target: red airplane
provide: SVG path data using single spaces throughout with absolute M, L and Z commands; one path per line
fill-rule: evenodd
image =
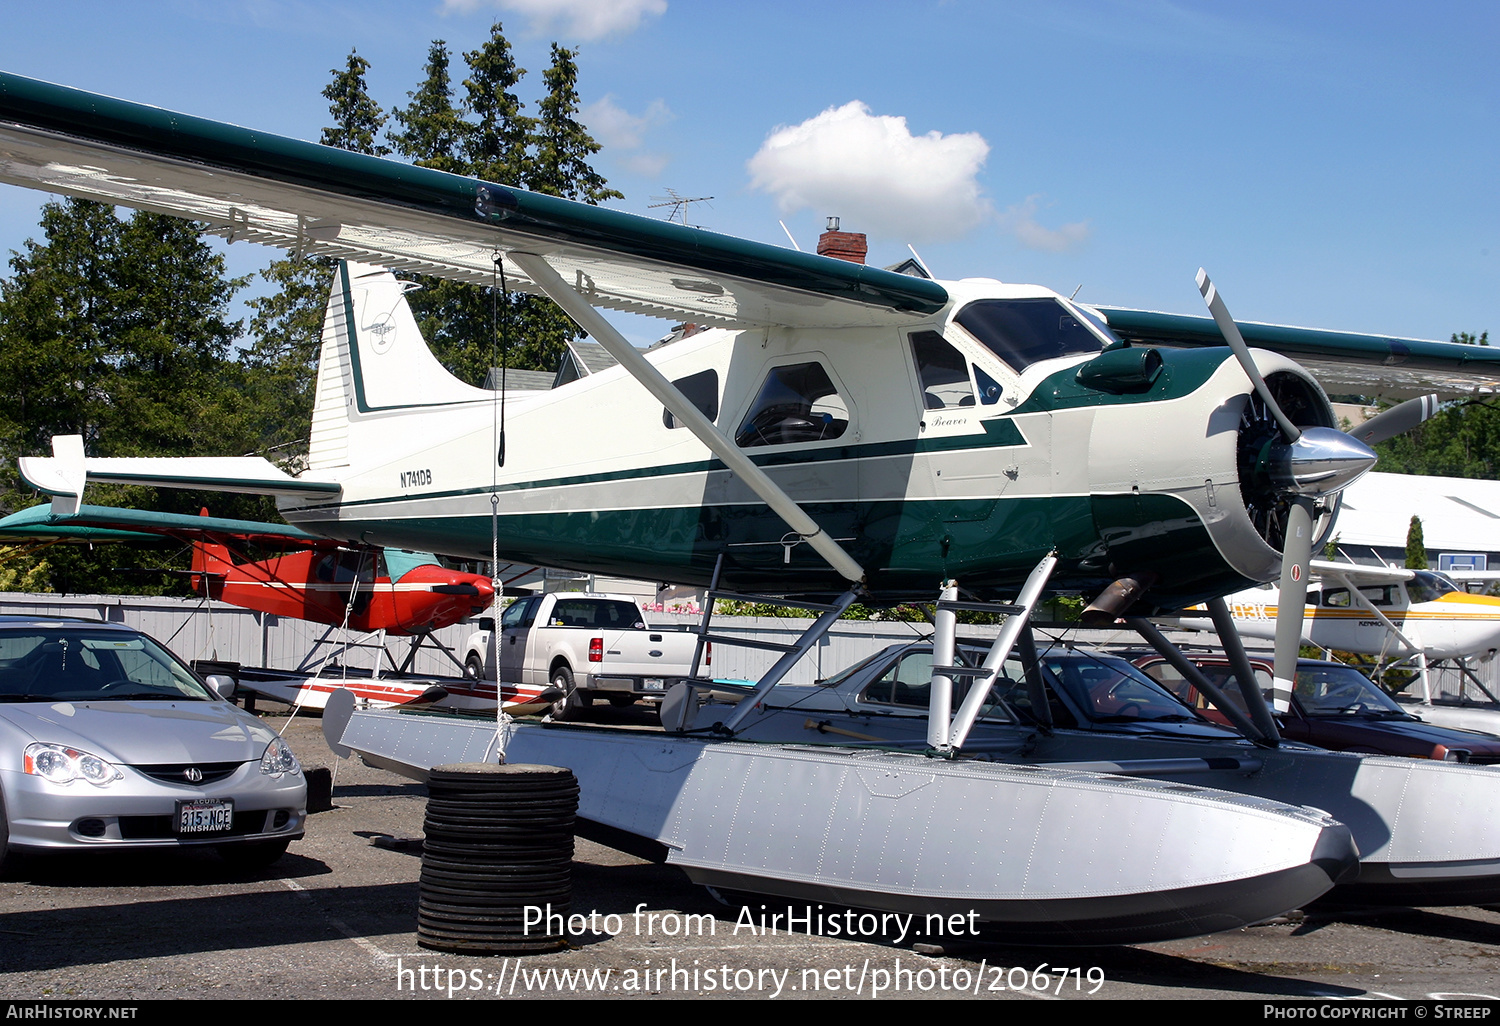
M 0 537 L 28 537 L 47 540 L 146 540 L 161 536 L 193 544 L 192 581 L 197 593 L 241 607 L 337 626 L 360 632 L 384 631 L 397 635 L 422 635 L 480 613 L 492 604 L 496 593 L 489 577 L 447 569 L 432 554 L 343 545 L 288 526 L 210 517 L 205 509 L 200 516 L 85 505 L 71 516 L 54 516 L 46 504 L 18 512 L 0 522 Z M 237 562 L 231 550 L 248 544 L 294 550 L 262 560 Z
M 382 630 L 394 635 L 426 634 L 483 612 L 494 600 L 494 587 L 489 577 L 446 569 L 431 554 L 373 548 L 347 548 L 331 544 L 283 554 L 264 560 L 236 562 L 228 545 L 209 541 L 193 541 L 193 588 L 200 594 L 241 607 L 367 632 Z

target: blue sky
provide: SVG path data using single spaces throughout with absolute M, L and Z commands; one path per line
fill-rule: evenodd
M 1086 301 L 1201 313 L 1193 272 L 1207 266 L 1236 317 L 1427 338 L 1495 329 L 1500 280 L 1500 91 L 1493 68 L 1500 36 L 1500 3 L 1180 2 L 769 2 L 738 4 L 660 0 L 367 0 L 361 3 L 284 0 L 160 1 L 7 5 L 0 69 L 311 140 L 328 120 L 321 91 L 353 46 L 372 63 L 371 92 L 388 109 L 418 84 L 430 40 L 444 38 L 455 53 L 478 46 L 499 19 L 529 74 L 520 93 L 534 103 L 552 39 L 578 48 L 585 118 L 604 146 L 595 164 L 627 198 L 614 205 L 644 215 L 666 188 L 715 199 L 690 210 L 690 221 L 715 230 L 785 246 L 780 220 L 810 249 L 828 214 L 870 235 L 871 262 L 894 263 L 912 243 L 940 277 L 988 276 L 1044 284 Z M 37 195 L 0 186 L 0 253 L 35 234 Z M 270 254 L 242 243 L 229 251 L 238 272 L 260 267 Z

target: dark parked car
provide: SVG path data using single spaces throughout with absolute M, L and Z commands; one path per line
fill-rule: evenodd
M 250 865 L 273 862 L 304 832 L 307 784 L 289 746 L 255 717 L 235 707 L 162 646 L 140 632 L 120 624 L 67 619 L 0 616 L 0 862 L 16 851 L 44 852 L 61 850 L 214 846 L 230 861 Z
M 1291 710 L 1278 718 L 1283 737 L 1333 750 L 1372 753 L 1485 764 L 1500 764 L 1500 736 L 1428 723 L 1410 714 L 1352 665 L 1305 659 L 1298 662 Z M 1137 659 L 1136 664 L 1191 706 L 1222 723 L 1228 720 L 1209 706 L 1199 692 L 1162 658 L 1154 654 Z M 1234 701 L 1241 697 L 1225 657 L 1190 657 L 1199 670 Z M 1273 669 L 1267 661 L 1251 659 L 1258 683 L 1268 698 Z

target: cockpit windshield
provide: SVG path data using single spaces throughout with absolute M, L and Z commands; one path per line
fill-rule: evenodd
M 1118 341 L 1101 322 L 1055 298 L 1005 300 L 985 299 L 969 303 L 958 312 L 954 320 L 1017 373 L 1037 361 L 1102 352 L 1104 346 Z
M 1448 594 L 1464 590 L 1444 575 L 1428 571 L 1418 571 L 1407 585 L 1408 599 L 1413 603 L 1438 601 Z

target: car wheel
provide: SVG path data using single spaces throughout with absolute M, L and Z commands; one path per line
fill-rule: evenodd
M 608 696 L 608 701 L 611 706 L 618 708 L 627 708 L 637 703 L 637 696 L 630 694 L 612 694 Z
M 7 872 L 15 867 L 16 861 L 16 855 L 8 851 L 9 827 L 3 796 L 0 794 L 0 879 L 6 878 Z
M 476 653 L 470 653 L 467 657 L 464 667 L 464 678 L 471 680 L 479 680 L 483 672 L 483 664 L 481 659 Z
M 222 859 L 236 869 L 259 869 L 271 865 L 285 854 L 291 839 L 282 840 L 262 841 L 220 846 L 216 850 Z
M 553 704 L 551 712 L 552 719 L 560 721 L 577 720 L 592 701 L 591 696 L 584 695 L 575 685 L 571 669 L 565 665 L 560 665 L 553 672 L 551 680 L 552 686 L 563 692 L 564 697 Z

